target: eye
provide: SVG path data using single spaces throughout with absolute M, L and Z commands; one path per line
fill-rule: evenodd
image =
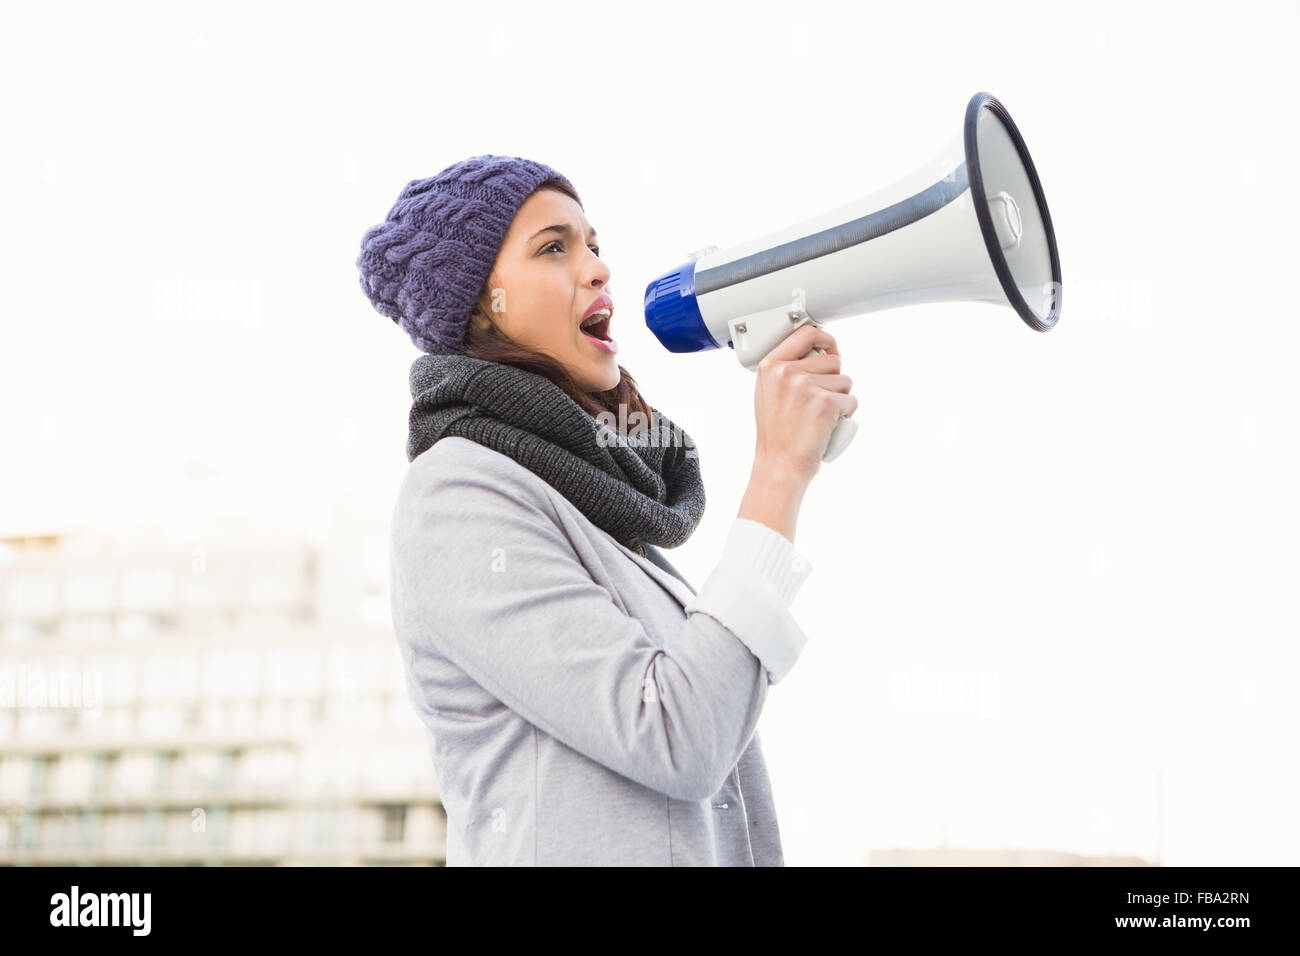
M 555 240 L 542 248 L 541 252 L 545 253 L 554 246 L 562 246 L 562 241 L 558 240 Z M 588 246 L 598 258 L 600 255 L 600 246 Z

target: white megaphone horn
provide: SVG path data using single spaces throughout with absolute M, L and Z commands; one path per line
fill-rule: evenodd
M 1048 332 L 1059 320 L 1062 295 L 1061 273 L 1054 232 L 1041 184 L 1021 134 L 1001 101 L 982 91 L 970 98 L 961 130 L 936 161 L 885 188 L 836 209 L 750 241 L 722 249 L 710 247 L 648 284 L 645 295 L 646 324 L 669 351 L 688 352 L 730 346 L 743 366 L 754 371 L 761 359 L 798 327 L 895 307 L 943 301 L 969 301 L 1011 306 L 1031 329 Z M 857 423 L 842 416 L 832 432 L 822 460 L 830 462 L 852 441 Z

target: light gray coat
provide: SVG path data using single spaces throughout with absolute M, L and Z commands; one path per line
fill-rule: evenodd
M 653 547 L 649 558 L 628 549 L 595 525 L 550 485 L 506 455 L 461 437 L 447 437 L 415 458 L 402 483 L 392 517 L 391 562 L 393 620 L 412 702 L 430 734 L 431 755 L 448 819 L 447 865 L 784 865 L 777 815 L 756 728 L 769 688 L 790 670 L 806 640 L 787 608 L 811 568 L 783 535 L 755 521 L 735 519 L 721 560 L 697 595 Z

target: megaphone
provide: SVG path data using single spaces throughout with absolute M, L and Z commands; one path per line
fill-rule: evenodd
M 932 162 L 885 188 L 826 213 L 728 248 L 709 247 L 647 284 L 644 302 L 646 324 L 670 352 L 689 352 L 728 346 L 749 370 L 798 327 L 901 306 L 944 301 L 969 301 L 1011 306 L 1030 328 L 1045 333 L 1059 320 L 1062 296 L 1061 273 L 1054 232 L 1039 178 L 1021 134 L 1002 102 L 982 91 L 969 100 L 961 130 Z M 850 444 L 858 425 L 842 415 L 831 435 L 822 461 L 833 461 Z

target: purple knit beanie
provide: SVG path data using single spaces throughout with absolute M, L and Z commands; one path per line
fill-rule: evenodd
M 544 164 L 517 157 L 478 155 L 454 164 L 432 177 L 408 182 L 383 222 L 369 229 L 363 236 L 358 260 L 361 288 L 378 312 L 393 319 L 407 332 L 418 349 L 428 353 L 460 353 L 469 316 L 490 275 L 500 246 L 519 207 L 544 181 L 557 180 L 578 193 L 564 176 Z

